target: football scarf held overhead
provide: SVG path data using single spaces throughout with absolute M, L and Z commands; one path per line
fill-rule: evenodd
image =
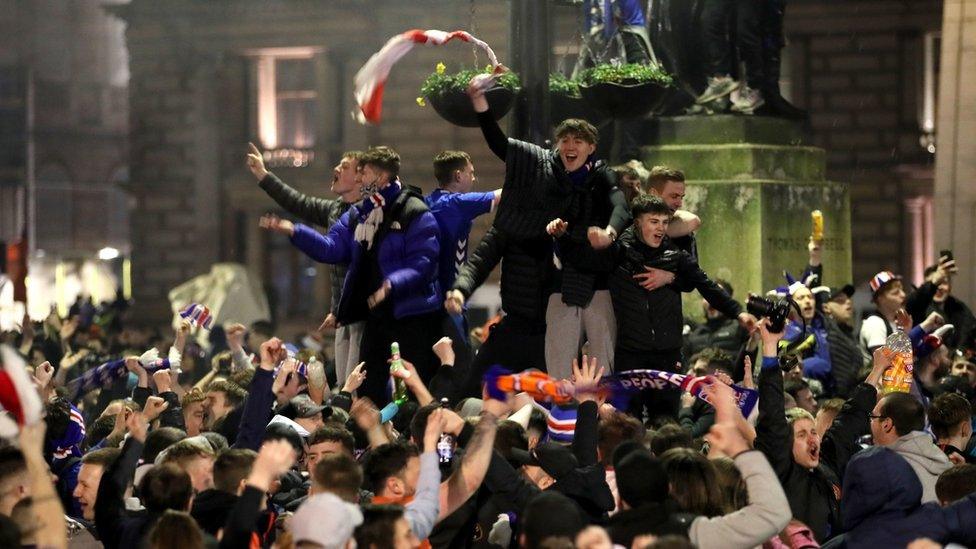
M 611 374 L 600 380 L 601 386 L 608 388 L 614 397 L 631 396 L 645 390 L 660 390 L 673 387 L 689 392 L 696 397 L 708 403 L 708 397 L 701 391 L 711 382 L 720 382 L 705 376 L 695 376 L 655 370 L 633 370 Z M 745 417 L 749 417 L 758 402 L 758 391 L 732 385 L 739 407 Z
M 472 43 L 485 51 L 493 68 L 499 66 L 496 56 L 488 45 L 465 31 L 448 32 L 439 30 L 425 30 L 413 29 L 393 37 L 359 69 L 354 79 L 354 93 L 359 109 L 356 118 L 361 123 L 378 123 L 381 117 L 383 93 L 387 79 L 392 68 L 398 61 L 418 44 L 433 45 L 442 45 L 451 40 L 456 39 Z

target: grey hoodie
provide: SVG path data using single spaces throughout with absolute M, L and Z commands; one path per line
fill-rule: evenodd
M 936 482 L 941 473 L 950 468 L 952 464 L 946 455 L 935 445 L 931 435 L 923 431 L 913 431 L 900 437 L 887 447 L 892 450 L 908 461 L 921 482 L 923 489 L 921 503 L 938 502 L 935 489 Z

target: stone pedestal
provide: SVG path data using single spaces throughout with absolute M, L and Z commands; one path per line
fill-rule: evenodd
M 824 217 L 824 282 L 832 286 L 851 282 L 850 198 L 847 184 L 825 180 L 825 150 L 803 145 L 806 140 L 801 124 L 772 118 L 724 115 L 708 117 L 674 117 L 655 120 L 646 128 L 645 143 L 653 143 L 642 148 L 642 160 L 647 167 L 666 165 L 684 171 L 687 181 L 685 208 L 701 217 L 703 224 L 697 235 L 701 266 L 711 277 L 726 279 L 734 286 L 736 299 L 742 303 L 749 292 L 760 293 L 785 284 L 783 270 L 799 277 L 808 262 L 807 244 L 811 231 L 810 211 L 820 209 Z M 698 293 L 691 293 L 685 299 L 685 315 L 699 319 L 702 314 Z

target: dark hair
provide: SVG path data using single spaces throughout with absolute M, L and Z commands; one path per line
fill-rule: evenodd
M 882 397 L 878 415 L 892 419 L 897 436 L 902 436 L 911 432 L 923 430 L 925 425 L 925 410 L 921 403 L 913 396 L 907 393 L 895 392 Z
M 938 438 L 946 438 L 958 432 L 958 428 L 961 423 L 971 421 L 972 413 L 972 406 L 965 398 L 956 393 L 945 393 L 936 397 L 931 403 L 927 413 L 933 434 Z
M 270 423 L 265 429 L 264 441 L 275 440 L 284 440 L 290 443 L 295 450 L 301 456 L 305 450 L 305 444 L 300 434 L 291 426 L 284 423 Z
M 650 171 L 648 178 L 648 185 L 659 191 L 663 189 L 665 184 L 669 181 L 685 183 L 685 176 L 682 171 L 665 166 L 654 166 Z
M 367 488 L 376 494 L 381 493 L 387 479 L 398 475 L 405 469 L 410 458 L 419 456 L 419 451 L 413 444 L 402 442 L 382 444 L 373 450 L 368 456 L 363 468 Z
M 249 328 L 250 332 L 268 336 L 273 336 L 274 332 L 274 325 L 270 321 L 266 320 L 257 320 L 252 322 Z
M 561 493 L 554 491 L 544 491 L 530 499 L 525 508 L 522 517 L 522 533 L 525 537 L 525 548 L 530 549 L 538 549 L 543 541 L 552 537 L 568 537 L 573 540 L 577 533 L 585 527 L 586 523 L 583 514 L 576 503 Z
M 309 447 L 324 442 L 339 442 L 351 456 L 355 449 L 355 440 L 353 434 L 346 429 L 330 425 L 326 425 L 315 430 L 308 439 L 307 444 Z
M 722 457 L 710 460 L 715 469 L 719 487 L 721 493 L 723 498 L 723 506 L 726 513 L 734 512 L 744 507 L 748 504 L 748 492 L 742 474 L 736 466 L 734 460 L 728 457 Z
M 229 445 L 226 437 L 219 433 L 211 431 L 201 432 L 199 436 L 204 437 L 211 446 L 215 453 L 218 453 L 229 448 Z
M 322 457 L 316 464 L 312 472 L 312 477 L 314 484 L 326 491 L 333 493 L 345 501 L 352 503 L 358 503 L 359 490 L 363 483 L 363 471 L 359 464 L 350 455 L 342 454 L 330 454 Z
M 360 163 L 364 165 L 369 165 L 384 171 L 389 172 L 394 178 L 399 174 L 400 166 L 400 156 L 396 151 L 387 146 L 377 146 L 371 147 L 361 156 Z
M 693 367 L 695 363 L 702 360 L 706 361 L 708 370 L 710 374 L 714 374 L 717 369 L 727 373 L 731 376 L 734 372 L 734 365 L 732 357 L 725 351 L 717 347 L 707 347 L 692 356 L 688 363 Z
M 365 549 L 392 549 L 395 530 L 395 523 L 404 516 L 403 507 L 396 505 L 367 505 L 362 507 L 363 515 L 363 523 L 356 528 L 354 535 L 357 547 Z
M 528 451 L 528 441 L 525 429 L 519 424 L 510 420 L 499 421 L 494 444 L 494 448 L 506 459 L 511 459 L 512 453 L 512 449 L 518 449 L 524 451 Z
M 634 198 L 631 207 L 631 214 L 635 221 L 640 215 L 647 214 L 657 214 L 671 216 L 673 212 L 661 198 L 654 195 L 643 194 Z
M 791 378 L 784 383 L 784 392 L 790 394 L 794 399 L 798 399 L 798 393 L 804 389 L 809 389 L 809 383 L 803 379 L 795 379 Z
M 188 508 L 193 491 L 192 483 L 188 474 L 174 463 L 167 463 L 152 467 L 145 475 L 140 484 L 140 490 L 141 498 L 147 510 L 159 513 L 168 509 L 182 511 Z
M 545 413 L 536 407 L 533 407 L 530 412 L 529 418 L 526 429 L 526 437 L 532 436 L 529 433 L 533 431 L 540 433 L 540 437 L 546 435 L 548 428 L 548 421 Z
M 243 388 L 235 383 L 228 380 L 220 379 L 210 383 L 207 388 L 207 392 L 224 392 L 225 398 L 232 407 L 239 407 L 247 396 L 247 391 Z
M 661 456 L 667 451 L 673 448 L 691 448 L 693 444 L 693 439 L 689 431 L 676 424 L 671 423 L 662 426 L 652 434 L 650 444 L 650 450 L 657 456 Z
M 5 515 L 0 515 L 0 547 L 21 547 L 21 532 L 19 527 L 15 521 Z
M 203 549 L 204 545 L 203 536 L 200 528 L 190 514 L 182 511 L 167 510 L 154 526 L 149 536 L 149 548 L 154 549 L 166 549 L 175 547 L 191 549 Z
M 112 415 L 106 415 L 97 418 L 87 429 L 87 433 L 83 445 L 83 449 L 88 449 L 104 439 L 111 433 L 114 428 L 116 417 Z
M 254 450 L 247 449 L 228 449 L 219 454 L 213 465 L 213 472 L 214 488 L 227 493 L 236 494 L 241 481 L 247 478 L 250 473 L 257 454 Z
M 672 534 L 664 536 L 658 538 L 643 549 L 695 549 L 695 545 L 686 537 L 680 535 Z
M 451 183 L 455 171 L 465 169 L 470 161 L 470 156 L 464 151 L 445 150 L 437 154 L 433 159 L 434 174 L 439 186 L 443 187 Z
M 179 429 L 172 427 L 161 427 L 150 431 L 146 437 L 142 458 L 145 463 L 153 463 L 158 455 L 164 450 L 186 438 L 186 433 Z
M 45 438 L 47 442 L 62 439 L 66 434 L 70 421 L 70 417 L 71 407 L 69 401 L 61 397 L 56 397 L 47 403 L 44 420 L 46 424 L 46 431 Z
M 426 405 L 419 407 L 413 415 L 409 427 L 409 433 L 415 443 L 422 444 L 428 418 L 433 411 L 441 407 L 440 403 L 433 402 Z
M 598 130 L 589 122 L 583 119 L 571 118 L 562 121 L 556 128 L 554 133 L 557 141 L 562 138 L 568 135 L 573 135 L 578 137 L 589 143 L 596 145 L 598 142 Z
M 976 464 L 960 464 L 952 467 L 942 472 L 938 478 L 935 487 L 937 497 L 943 505 L 951 504 L 975 492 L 976 492 Z
M 18 475 L 25 474 L 27 471 L 26 461 L 22 452 L 17 448 L 10 446 L 0 448 L 0 484 L 4 484 L 10 479 Z
M 685 512 L 708 517 L 723 515 L 725 510 L 715 467 L 706 457 L 699 452 L 686 448 L 674 448 L 664 453 L 661 458 L 669 479 L 671 488 L 670 495 Z
M 598 423 L 598 448 L 602 457 L 601 461 L 604 466 L 611 465 L 614 452 L 621 443 L 627 440 L 639 441 L 643 439 L 644 433 L 644 426 L 639 420 L 627 414 L 619 412 L 614 412 Z

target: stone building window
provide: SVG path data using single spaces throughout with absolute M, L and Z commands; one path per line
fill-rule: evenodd
M 307 151 L 316 145 L 316 125 L 318 108 L 314 58 L 316 51 L 308 48 L 288 48 L 260 52 L 255 59 L 256 68 L 257 128 L 264 149 L 270 152 L 273 160 L 281 160 L 281 154 L 273 151 Z M 300 153 L 285 156 L 302 158 Z
M 934 252 L 934 231 L 933 204 L 931 196 L 918 196 L 904 200 L 905 216 L 905 234 L 909 235 L 909 275 L 913 283 L 921 283 L 924 279 L 924 269 L 928 266 L 934 264 L 936 260 Z

